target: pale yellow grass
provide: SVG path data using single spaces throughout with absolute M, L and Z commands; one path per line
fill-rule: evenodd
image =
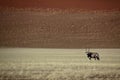
M 100 61 L 99 61 L 92 59 L 91 61 L 87 58 L 85 53 L 85 49 L 42 49 L 24 48 L 16 48 L 12 49 L 9 48 L 5 49 L 1 48 L 0 51 L 0 80 L 41 80 L 120 80 L 120 49 L 91 49 L 91 51 L 98 52 L 100 55 Z

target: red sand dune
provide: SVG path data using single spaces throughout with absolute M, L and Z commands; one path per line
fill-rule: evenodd
M 120 9 L 120 4 L 119 6 L 120 0 L 0 0 L 0 7 L 5 7 L 3 8 L 7 7 L 11 7 L 22 8 L 64 8 L 62 9 L 67 8 L 71 8 L 86 9 L 90 10 L 93 9 L 103 9 L 101 10 L 106 9 L 104 10 L 108 9 L 106 10 L 113 9 Z

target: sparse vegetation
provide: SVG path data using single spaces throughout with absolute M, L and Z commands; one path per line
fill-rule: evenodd
M 85 53 L 84 54 L 85 50 L 83 49 L 36 49 L 28 48 L 30 49 L 24 48 L 17 48 L 13 49 L 7 48 L 9 49 L 2 49 L 1 47 L 0 52 L 0 80 L 120 80 L 120 49 L 92 49 L 92 51 L 95 51 L 99 53 L 101 58 L 101 60 L 100 61 L 96 61 L 93 59 L 90 61 L 87 57 Z

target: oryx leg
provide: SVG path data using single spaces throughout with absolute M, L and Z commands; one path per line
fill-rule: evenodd
M 91 57 L 89 57 L 89 60 L 91 60 Z
M 94 59 L 96 60 L 96 56 Z

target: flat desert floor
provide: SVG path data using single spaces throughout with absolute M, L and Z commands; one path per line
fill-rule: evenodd
M 100 60 L 93 60 L 95 59 L 89 60 L 87 57 L 85 53 L 85 49 L 50 49 L 32 48 L 1 48 L 0 51 L 0 80 L 120 80 L 120 49 L 91 49 L 90 51 L 94 52 L 98 52 L 100 56 Z

